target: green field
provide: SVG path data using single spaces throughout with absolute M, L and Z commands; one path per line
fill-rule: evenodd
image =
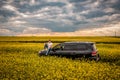
M 48 79 L 57 80 L 65 79 L 70 80 L 119 80 L 120 78 L 120 38 L 118 37 L 0 37 L 0 80 L 12 80 L 10 79 L 21 80 L 44 80 Z M 72 60 L 71 58 L 60 57 L 54 56 L 38 56 L 38 51 L 43 49 L 44 42 L 45 42 L 49 39 L 51 39 L 54 43 L 54 45 L 65 41 L 87 41 L 96 42 L 96 45 L 98 49 L 101 59 L 99 62 L 92 61 L 84 59 L 79 60 L 79 59 Z

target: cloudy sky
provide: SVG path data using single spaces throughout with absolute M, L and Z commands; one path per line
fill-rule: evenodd
M 0 36 L 14 36 L 33 35 L 37 36 L 42 35 L 53 35 L 51 36 L 57 35 L 61 35 L 80 36 L 114 36 L 116 31 L 116 35 L 120 36 L 120 0 L 0 0 Z

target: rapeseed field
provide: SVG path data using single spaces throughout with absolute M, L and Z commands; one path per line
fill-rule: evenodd
M 41 37 L 0 37 L 0 79 L 3 80 L 28 80 L 65 80 L 63 79 L 68 80 L 119 80 L 120 78 L 120 44 L 117 44 L 120 42 L 120 38 L 110 37 L 104 37 L 101 39 L 102 37 L 66 37 L 47 37 L 49 38 Z M 36 41 L 48 41 L 46 40 L 50 39 L 54 42 L 55 41 L 89 41 L 96 42 L 96 45 L 99 53 L 101 57 L 101 59 L 99 62 L 82 59 L 74 59 L 62 57 L 52 56 L 38 56 L 39 49 L 40 50 L 44 49 L 43 48 L 44 43 L 38 42 Z M 55 45 L 59 43 L 53 43 Z

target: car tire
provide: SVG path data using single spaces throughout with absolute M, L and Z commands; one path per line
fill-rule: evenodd
M 97 54 L 96 59 L 96 61 L 99 61 L 101 58 L 99 54 Z

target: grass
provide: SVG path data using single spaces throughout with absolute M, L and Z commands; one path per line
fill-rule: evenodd
M 6 80 L 13 79 L 20 79 L 24 80 L 28 79 L 39 79 L 37 80 L 55 79 L 59 80 L 62 79 L 66 79 L 71 80 L 69 79 L 76 80 L 118 80 L 120 79 L 120 45 L 118 44 L 96 44 L 100 55 L 101 55 L 101 60 L 98 62 L 86 60 L 84 59 L 80 60 L 76 59 L 77 60 L 73 60 L 70 58 L 61 57 L 53 56 L 38 56 L 38 51 L 43 49 L 43 43 L 28 43 L 10 42 L 3 42 L 4 40 L 8 41 L 10 41 L 10 38 L 9 40 L 6 40 L 6 36 L 4 39 L 2 36 L 2 39 L 0 43 L 0 79 Z M 85 39 L 89 41 L 97 41 L 96 38 L 90 39 L 87 38 L 87 37 L 83 39 Z M 12 40 L 18 40 L 18 39 L 17 37 L 11 38 L 11 42 Z M 119 42 L 119 38 L 116 38 L 116 41 Z M 24 40 L 25 41 L 29 40 L 25 37 Z M 107 38 L 104 38 L 103 41 L 107 40 Z M 110 40 L 112 40 L 111 37 L 108 38 Z M 79 41 L 79 37 L 74 39 L 78 39 Z M 54 43 L 54 45 L 57 44 L 59 43 Z M 19 39 L 19 41 L 21 41 L 21 39 Z M 35 40 L 37 41 L 36 37 Z M 61 38 L 57 39 L 60 40 L 60 39 Z M 71 40 L 73 39 L 68 39 Z M 102 38 L 101 41 L 102 42 Z M 115 40 L 113 41 L 115 42 Z M 41 38 L 42 40 L 42 37 Z M 67 41 L 67 38 L 66 39 Z

